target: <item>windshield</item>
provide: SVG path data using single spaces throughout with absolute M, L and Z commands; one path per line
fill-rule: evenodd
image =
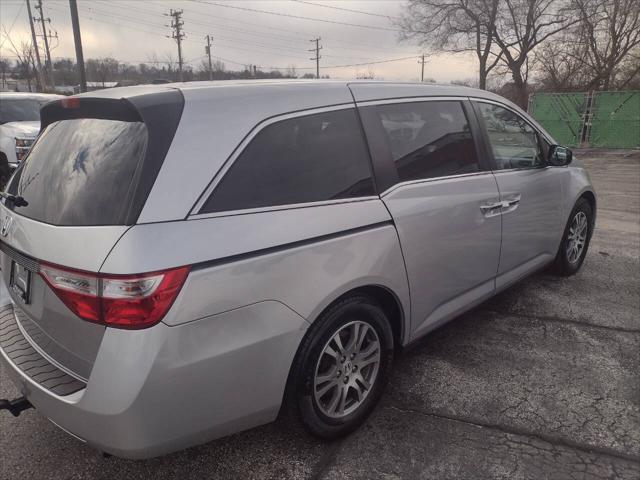
M 25 99 L 8 99 L 0 98 L 0 123 L 28 121 L 40 121 L 40 107 L 49 101 L 47 100 Z
M 12 179 L 7 191 L 24 198 L 26 205 L 10 207 L 20 214 L 33 219 L 55 225 L 72 225 L 79 226 L 124 224 L 132 199 L 135 181 L 146 152 L 148 136 L 146 125 L 140 121 L 126 121 L 86 118 L 57 121 L 47 126 L 34 145 L 25 161 Z

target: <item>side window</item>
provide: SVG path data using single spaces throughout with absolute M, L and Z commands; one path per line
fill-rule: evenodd
M 477 104 L 485 125 L 489 141 L 498 170 L 518 168 L 535 168 L 541 166 L 543 156 L 536 131 L 521 117 L 510 110 L 496 105 L 478 102 Z
M 460 101 L 429 101 L 384 105 L 375 107 L 387 137 L 393 160 L 397 169 L 400 181 L 423 179 L 476 172 L 480 170 L 474 143 L 468 122 Z
M 375 194 L 367 149 L 354 108 L 298 117 L 278 122 L 266 127 L 257 134 L 236 160 L 205 204 L 200 213 L 207 213 L 366 196 Z

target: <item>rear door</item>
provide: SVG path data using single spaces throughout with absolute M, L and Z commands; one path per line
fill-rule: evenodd
M 494 290 L 494 280 L 499 258 L 501 229 L 499 212 L 494 209 L 500 198 L 495 180 L 487 165 L 479 155 L 472 129 L 477 127 L 469 102 L 459 99 L 435 99 L 412 101 L 404 100 L 360 103 L 359 108 L 371 150 L 382 199 L 393 217 L 400 239 L 411 291 L 412 339 L 420 335 L 491 295 Z
M 15 305 L 14 312 L 26 338 L 58 367 L 82 379 L 88 378 L 104 332 L 104 327 L 81 319 L 67 308 L 39 274 L 43 266 L 50 264 L 78 271 L 98 272 L 111 249 L 134 221 L 144 202 L 147 181 L 164 156 L 157 157 L 159 142 L 151 145 L 159 125 L 145 121 L 143 114 L 127 100 L 71 98 L 43 108 L 43 130 L 27 157 L 9 183 L 6 191 L 16 199 L 4 199 L 0 207 L 0 241 L 2 277 Z M 164 131 L 170 142 L 173 132 Z
M 563 229 L 563 180 L 568 173 L 567 169 L 547 166 L 545 161 L 548 144 L 540 133 L 521 115 L 507 106 L 491 102 L 477 101 L 475 106 L 493 162 L 492 166 L 500 193 L 502 222 L 502 248 L 497 280 L 497 288 L 504 287 L 554 259 Z

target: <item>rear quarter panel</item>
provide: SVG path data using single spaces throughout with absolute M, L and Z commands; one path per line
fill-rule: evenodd
M 270 301 L 280 302 L 311 323 L 331 302 L 350 290 L 365 285 L 379 285 L 393 292 L 401 303 L 407 322 L 409 318 L 409 293 L 404 264 L 396 231 L 389 214 L 379 198 L 367 200 L 317 206 L 259 212 L 135 226 L 119 241 L 103 266 L 102 271 L 110 273 L 144 272 L 183 265 L 193 265 L 191 273 L 165 321 L 168 325 L 180 325 L 259 302 Z

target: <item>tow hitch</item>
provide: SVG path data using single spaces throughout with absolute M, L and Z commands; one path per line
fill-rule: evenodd
M 15 400 L 0 399 L 0 410 L 8 410 L 15 417 L 19 416 L 21 412 L 34 407 L 24 396 L 14 399 Z

